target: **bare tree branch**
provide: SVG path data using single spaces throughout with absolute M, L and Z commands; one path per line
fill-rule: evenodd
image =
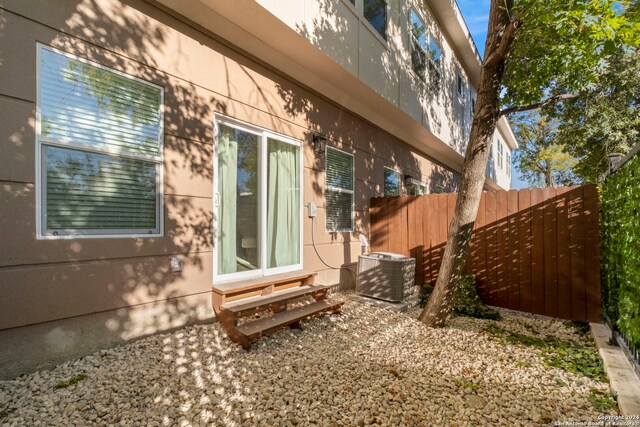
M 553 96 L 543 101 L 523 106 L 512 107 L 504 109 L 499 113 L 499 116 L 507 115 L 512 113 L 528 111 L 545 107 L 552 104 L 556 103 L 562 100 L 578 98 L 576 94 L 563 94 L 559 95 Z

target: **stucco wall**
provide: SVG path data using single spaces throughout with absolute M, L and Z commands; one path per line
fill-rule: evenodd
M 283 72 L 267 69 L 210 34 L 198 30 L 143 1 L 14 1 L 0 1 L 0 23 L 3 36 L 0 40 L 0 188 L 0 338 L 17 335 L 14 328 L 66 319 L 69 329 L 78 320 L 73 317 L 101 313 L 97 324 L 108 325 L 112 337 L 127 339 L 165 329 L 208 317 L 200 311 L 212 284 L 213 234 L 213 115 L 222 114 L 299 139 L 304 147 L 304 203 L 315 201 L 319 207 L 316 236 L 320 253 L 330 264 L 339 265 L 355 262 L 360 251 L 359 234 L 368 234 L 368 204 L 371 197 L 381 195 L 384 166 L 392 167 L 436 187 L 454 189 L 458 177 L 400 140 L 288 80 Z M 36 240 L 36 208 L 35 175 L 36 46 L 37 42 L 86 58 L 164 87 L 165 110 L 164 173 L 164 236 L 160 238 L 101 238 L 58 240 Z M 310 143 L 313 131 L 328 135 L 329 144 L 355 154 L 356 176 L 356 226 L 353 233 L 328 233 L 324 231 L 324 159 L 313 154 Z M 319 281 L 337 283 L 340 272 L 327 269 L 317 258 L 311 245 L 311 222 L 304 215 L 304 268 L 320 271 Z M 152 319 L 132 314 L 167 300 L 182 313 L 192 311 L 200 314 L 186 318 L 173 310 Z M 183 272 L 171 273 L 169 262 L 172 256 L 180 256 L 185 263 Z M 30 326 L 35 339 L 61 325 L 50 323 L 51 328 Z M 0 363 L 21 351 L 3 346 Z M 73 351 L 73 344 L 66 344 L 66 351 Z
M 293 6 L 288 2 L 276 0 L 257 0 L 260 4 L 360 79 L 390 102 L 397 106 L 447 144 L 464 154 L 470 122 L 470 94 L 465 94 L 465 101 L 461 103 L 456 93 L 457 75 L 461 75 L 475 98 L 475 89 L 470 87 L 467 71 L 460 64 L 445 29 L 441 28 L 429 6 L 427 1 L 413 2 L 401 0 L 387 0 L 387 40 L 383 39 L 366 20 L 360 12 L 349 0 L 306 0 L 298 2 Z M 420 80 L 412 70 L 409 17 L 412 6 L 424 21 L 428 32 L 437 40 L 442 49 L 443 64 L 441 90 L 435 90 L 433 86 Z

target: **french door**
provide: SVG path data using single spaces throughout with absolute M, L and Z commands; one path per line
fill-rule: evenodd
M 214 228 L 214 277 L 217 282 L 293 271 L 302 268 L 302 216 L 301 186 L 302 180 L 301 145 L 299 141 L 227 118 L 218 118 L 216 125 L 217 131 L 214 188 L 215 219 Z

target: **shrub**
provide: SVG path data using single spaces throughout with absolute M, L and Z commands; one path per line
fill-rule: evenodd
M 495 320 L 501 320 L 500 314 L 497 310 L 490 308 L 483 303 L 477 292 L 475 281 L 475 275 L 469 274 L 462 277 L 457 284 L 452 306 L 452 311 L 454 314 L 467 316 L 477 318 Z M 420 297 L 420 305 L 424 307 L 433 290 L 432 286 L 422 286 Z
M 607 178 L 601 189 L 601 209 L 602 213 L 601 224 L 601 249 L 603 297 L 604 310 L 612 321 L 628 338 L 636 347 L 640 347 L 640 154 L 636 156 L 615 173 Z

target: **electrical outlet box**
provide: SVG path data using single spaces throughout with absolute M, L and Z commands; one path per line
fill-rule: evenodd
M 308 210 L 308 216 L 309 218 L 313 218 L 317 216 L 317 207 L 315 203 L 313 202 L 309 202 L 307 206 Z
M 173 257 L 170 262 L 171 266 L 171 270 L 174 272 L 181 272 L 183 269 L 183 261 L 181 258 L 177 257 Z

